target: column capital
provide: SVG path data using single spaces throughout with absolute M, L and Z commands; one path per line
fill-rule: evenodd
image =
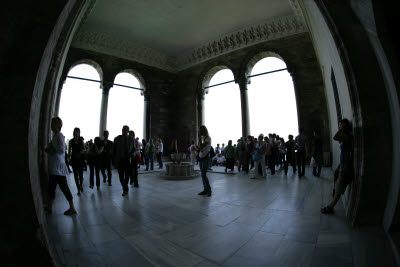
M 104 95 L 108 95 L 110 90 L 113 85 L 114 84 L 109 82 L 103 81 L 101 85 L 102 92 Z
M 245 90 L 249 89 L 247 87 L 248 84 L 250 84 L 250 79 L 246 77 L 241 77 L 243 78 L 239 78 L 238 80 L 235 80 L 235 84 L 236 82 L 239 86 L 240 90 Z
M 141 95 L 145 96 L 144 97 L 145 102 L 146 101 L 150 101 L 151 95 L 151 90 L 147 89 L 142 91 L 141 90 Z

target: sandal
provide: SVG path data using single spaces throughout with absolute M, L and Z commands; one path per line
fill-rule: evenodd
M 326 214 L 332 214 L 334 213 L 334 209 L 328 206 L 321 208 L 321 213 Z
M 77 214 L 76 210 L 73 210 L 69 209 L 63 213 L 65 214 L 63 215 L 70 215 Z

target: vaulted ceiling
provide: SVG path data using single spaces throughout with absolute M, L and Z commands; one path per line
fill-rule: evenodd
M 74 38 L 72 46 L 125 58 L 170 71 L 178 71 L 219 55 L 257 43 L 301 32 L 307 31 L 297 0 L 172 0 L 98 0 L 93 3 Z

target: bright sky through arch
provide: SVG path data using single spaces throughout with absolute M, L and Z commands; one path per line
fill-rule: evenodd
M 123 125 L 128 125 L 135 133 L 136 137 L 143 138 L 143 126 L 144 104 L 144 96 L 142 96 L 140 90 L 133 89 L 114 85 L 110 90 L 108 102 L 107 129 L 110 135 L 109 137 L 112 141 L 116 136 L 121 134 Z M 115 79 L 114 83 L 139 88 L 141 88 L 140 83 L 136 77 L 129 73 L 124 72 L 118 74 Z
M 280 72 L 272 73 L 251 78 L 251 82 L 248 86 L 248 99 L 249 105 L 250 127 L 251 135 L 257 136 L 261 133 L 266 134 L 271 133 L 275 133 L 282 137 L 287 141 L 289 133 L 295 136 L 298 134 L 298 126 L 297 109 L 293 83 L 292 79 L 289 73 L 285 70 Z M 268 57 L 257 62 L 253 68 L 251 75 L 286 68 L 286 64 L 281 59 L 274 57 Z
M 99 117 L 100 111 L 102 90 L 100 88 L 100 83 L 69 78 L 67 78 L 62 90 L 59 111 L 59 116 L 63 121 L 62 133 L 63 133 L 67 140 L 73 138 L 73 129 L 76 127 L 80 128 L 81 134 L 87 142 L 90 139 L 94 139 L 99 133 Z M 96 69 L 89 65 L 85 64 L 80 64 L 71 69 L 67 76 L 73 76 L 96 80 L 100 80 L 100 76 Z
M 206 126 L 212 139 L 212 146 L 216 147 L 217 143 L 227 145 L 228 140 L 232 140 L 235 145 L 237 139 L 241 137 L 241 110 L 240 93 L 238 85 L 234 82 L 226 84 L 209 88 L 209 93 L 205 95 L 204 112 Z M 228 81 L 234 80 L 232 71 L 228 69 L 224 69 L 215 74 L 210 81 L 209 85 L 212 85 Z

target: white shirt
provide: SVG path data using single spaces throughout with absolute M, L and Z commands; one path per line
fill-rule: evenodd
M 163 143 L 161 142 L 159 146 L 159 152 L 161 152 L 162 154 L 163 150 Z
M 211 138 L 212 137 L 208 136 L 204 139 L 204 142 L 208 142 L 208 144 L 201 149 L 199 154 L 199 158 L 202 158 L 208 155 L 210 151 L 211 147 Z
M 223 156 L 219 156 L 221 157 L 217 157 L 217 163 L 221 164 L 226 161 L 225 157 Z
M 53 137 L 49 145 L 55 149 L 55 153 L 49 153 L 48 156 L 48 164 L 49 174 L 51 175 L 66 176 L 69 174 L 68 169 L 65 162 L 65 138 L 61 132 L 57 132 Z

